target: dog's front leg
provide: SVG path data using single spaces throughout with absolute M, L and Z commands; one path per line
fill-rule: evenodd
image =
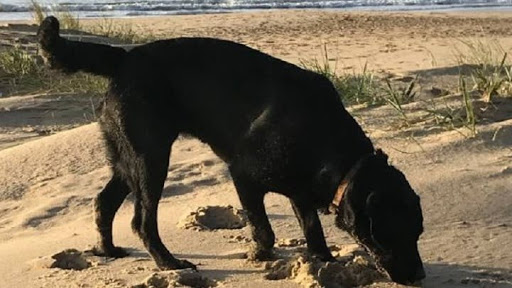
M 248 253 L 248 259 L 262 261 L 272 259 L 273 257 L 272 249 L 275 242 L 275 236 L 270 224 L 265 210 L 263 198 L 267 191 L 264 188 L 250 180 L 248 177 L 237 175 L 237 173 L 231 169 L 232 177 L 242 206 L 246 211 L 251 227 L 252 237 L 255 244 Z
M 311 203 L 301 198 L 291 199 L 291 203 L 296 216 L 303 230 L 307 243 L 309 253 L 323 261 L 335 261 L 335 259 L 327 246 L 321 224 L 316 209 L 312 207 Z

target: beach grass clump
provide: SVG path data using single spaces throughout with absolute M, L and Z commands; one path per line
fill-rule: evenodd
M 335 86 L 342 98 L 343 102 L 349 104 L 356 104 L 377 105 L 384 104 L 386 100 L 381 97 L 383 85 L 381 81 L 372 73 L 367 70 L 367 66 L 366 63 L 361 74 L 356 74 L 356 73 L 341 75 L 335 83 Z
M 78 30 L 81 28 L 80 24 L 79 17 L 71 12 L 63 5 L 56 5 L 51 8 L 45 8 L 36 0 L 31 0 L 32 17 L 36 24 L 40 24 L 45 18 L 51 14 L 59 19 L 61 29 Z
M 431 99 L 424 101 L 424 105 L 420 110 L 424 112 L 426 116 L 422 117 L 424 121 L 432 120 L 434 126 L 442 128 L 445 130 L 453 130 L 458 132 L 462 135 L 467 138 L 476 136 L 477 132 L 476 126 L 479 120 L 475 112 L 474 101 L 475 101 L 467 88 L 467 79 L 461 75 L 459 77 L 459 90 L 460 94 L 452 95 L 446 98 L 436 99 Z
M 380 96 L 381 83 L 377 79 L 368 69 L 366 63 L 361 74 L 356 73 L 338 74 L 337 71 L 337 61 L 330 61 L 326 44 L 325 46 L 324 44 L 320 60 L 316 59 L 309 60 L 301 59 L 299 65 L 304 69 L 309 70 L 324 76 L 331 81 L 345 105 L 361 104 L 374 105 L 379 104 L 383 104 L 384 100 Z
M 302 68 L 313 71 L 326 77 L 332 82 L 343 101 L 347 105 L 359 104 L 376 105 L 388 105 L 395 111 L 401 122 L 397 129 L 412 128 L 416 124 L 432 127 L 439 127 L 445 130 L 454 130 L 460 133 L 465 137 L 474 137 L 477 133 L 476 124 L 479 122 L 473 104 L 475 100 L 467 86 L 467 79 L 460 75 L 459 84 L 459 94 L 440 99 L 419 100 L 424 104 L 414 106 L 415 112 L 405 105 L 417 100 L 418 87 L 418 75 L 405 83 L 397 83 L 388 78 L 380 78 L 369 72 L 366 64 L 361 74 L 338 74 L 336 68 L 337 63 L 329 60 L 327 50 L 324 46 L 321 60 L 315 59 L 307 61 L 303 60 L 300 63 Z M 487 55 L 475 55 L 473 61 L 490 61 Z M 472 80 L 476 81 L 479 71 L 472 71 Z M 507 70 L 506 77 L 512 78 L 512 70 Z M 505 67 L 502 60 L 497 67 L 501 69 Z
M 337 60 L 332 65 L 329 58 L 326 45 L 324 45 L 321 56 L 321 61 L 316 58 L 310 60 L 308 59 L 301 59 L 299 65 L 304 69 L 312 71 L 321 75 L 325 77 L 330 80 L 333 84 L 337 81 L 339 77 L 336 71 L 337 67 Z
M 108 87 L 108 80 L 103 77 L 80 72 L 72 75 L 62 75 L 61 73 L 49 71 L 46 77 L 48 84 L 44 87 L 46 91 L 54 93 L 77 94 L 81 95 L 86 94 L 92 96 L 100 96 L 104 94 Z
M 47 14 L 41 5 L 40 3 L 35 0 L 31 0 L 32 13 L 32 17 L 34 21 L 38 24 L 40 24 L 44 19 L 47 15 Z
M 28 51 L 20 46 L 14 46 L 6 49 L 0 52 L 0 69 L 6 74 L 16 79 L 20 79 L 28 76 L 38 72 L 39 69 L 34 57 L 31 56 Z
M 460 77 L 459 83 L 462 97 L 462 101 L 465 113 L 466 118 L 462 120 L 463 125 L 471 131 L 472 136 L 475 136 L 477 132 L 476 127 L 477 119 L 475 115 L 475 111 L 473 105 L 473 101 L 467 89 L 465 79 L 462 77 Z
M 458 40 L 463 46 L 455 45 L 455 58 L 459 64 L 467 64 L 480 65 L 487 68 L 493 67 L 499 65 L 505 53 L 505 49 L 504 49 L 499 41 L 495 39 L 487 40 L 473 39 L 475 40 Z
M 5 49 L 0 52 L 0 75 L 5 75 L 0 78 L 3 87 L 2 96 L 9 96 L 7 95 L 22 93 L 28 91 L 37 91 L 45 84 L 42 81 L 41 76 L 43 72 L 42 68 L 38 64 L 35 58 L 25 49 L 20 46 L 14 46 Z
M 406 104 L 414 101 L 416 94 L 415 88 L 417 80 L 417 77 L 411 81 L 404 87 L 395 87 L 388 78 L 385 80 L 386 84 L 384 96 L 382 97 L 386 103 L 392 107 L 399 115 L 402 119 L 405 125 L 409 127 L 408 117 L 403 107 Z
M 81 26 L 80 25 L 79 17 L 72 13 L 68 10 L 60 6 L 59 10 L 56 10 L 55 16 L 58 18 L 62 28 L 64 29 L 73 30 L 80 30 Z
M 425 105 L 420 109 L 424 114 L 423 120 L 431 123 L 446 130 L 454 130 L 466 137 L 473 137 L 477 135 L 477 125 L 480 120 L 480 107 L 490 107 L 495 97 L 512 96 L 512 69 L 508 61 L 508 54 L 497 40 L 472 40 L 461 41 L 463 45 L 455 48 L 455 55 L 460 68 L 459 72 L 458 93 L 453 95 L 436 99 L 425 100 Z M 399 98 L 393 93 L 389 93 L 388 102 L 401 116 L 407 123 L 410 119 L 404 111 L 398 100 Z
M 492 102 L 493 97 L 500 96 L 510 96 L 512 93 L 512 70 L 507 53 L 498 40 L 488 40 L 484 41 L 480 40 L 466 41 L 461 40 L 462 48 L 456 47 L 455 50 L 457 62 L 462 67 L 470 67 L 469 73 L 471 77 L 473 84 L 472 90 L 479 91 L 484 101 L 488 103 Z
M 157 39 L 153 34 L 149 32 L 145 33 L 141 33 L 136 31 L 131 24 L 120 24 L 111 19 L 104 18 L 93 26 L 87 27 L 84 29 L 91 33 L 111 38 L 115 38 L 125 43 L 129 44 L 133 44 L 146 43 Z
M 6 75 L 5 91 L 1 91 L 4 96 L 20 94 L 45 92 L 52 93 L 84 94 L 99 95 L 104 93 L 107 88 L 107 80 L 101 77 L 82 73 L 67 76 L 60 73 L 45 69 L 38 57 L 30 53 L 27 49 L 20 46 L 12 46 L 0 52 L 0 65 L 1 75 Z
M 492 98 L 499 95 L 502 96 L 509 96 L 512 89 L 512 83 L 510 80 L 510 65 L 508 68 L 505 64 L 506 59 L 508 54 L 504 53 L 501 63 L 499 65 L 491 67 L 480 66 L 474 69 L 472 73 L 472 77 L 474 85 L 474 89 L 481 91 L 483 100 L 488 103 L 492 102 Z
M 92 26 L 87 26 L 83 27 L 80 22 L 79 17 L 67 9 L 65 5 L 60 4 L 47 8 L 43 6 L 36 0 L 31 0 L 32 12 L 32 18 L 38 25 L 50 14 L 58 18 L 62 29 L 73 30 L 82 30 L 102 36 L 118 39 L 127 44 L 133 44 L 146 43 L 157 39 L 151 32 L 140 33 L 135 30 L 131 24 L 117 24 L 114 20 L 105 18 Z

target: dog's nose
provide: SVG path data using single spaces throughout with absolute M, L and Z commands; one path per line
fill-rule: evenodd
M 415 280 L 418 281 L 424 279 L 426 276 L 425 270 L 424 270 L 423 266 L 419 266 L 417 269 L 415 276 Z

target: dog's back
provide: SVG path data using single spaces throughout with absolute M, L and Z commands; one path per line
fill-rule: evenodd
M 234 156 L 250 150 L 255 157 L 272 163 L 273 170 L 305 175 L 311 171 L 297 171 L 297 169 L 316 169 L 326 161 L 351 161 L 360 154 L 373 149 L 372 145 L 360 127 L 344 108 L 338 95 L 331 82 L 325 77 L 268 55 L 244 45 L 224 40 L 208 38 L 181 38 L 157 41 L 134 48 L 128 52 L 111 46 L 65 40 L 59 36 L 58 21 L 50 16 L 43 22 L 39 31 L 39 40 L 42 47 L 56 68 L 70 72 L 80 70 L 109 77 L 111 81 L 110 90 L 107 94 L 104 118 L 122 111 L 124 120 L 135 122 L 127 125 L 131 127 L 143 126 L 152 127 L 164 134 L 168 132 L 192 134 L 210 145 L 217 154 L 227 162 L 231 162 Z M 251 166 L 262 168 L 266 163 L 256 163 Z M 274 163 L 287 163 L 288 167 L 279 167 Z M 290 163 L 291 159 L 300 159 L 301 163 Z M 254 155 L 254 150 L 262 154 L 260 158 Z M 352 151 L 353 155 L 344 155 L 345 151 Z M 105 125 L 118 125 L 103 121 Z
M 319 133 L 329 133 L 331 138 L 341 131 L 331 131 L 339 125 L 329 126 L 335 122 L 341 121 L 344 114 L 348 115 L 331 83 L 324 77 L 275 58 L 243 45 L 223 40 L 204 38 L 180 38 L 154 42 L 134 49 L 128 53 L 118 75 L 113 81 L 121 87 L 137 85 L 136 90 L 143 92 L 132 95 L 116 93 L 122 97 L 149 97 L 150 101 L 165 110 L 170 122 L 177 124 L 181 131 L 195 135 L 211 145 L 220 154 L 230 157 L 237 142 L 255 132 L 261 127 L 285 130 L 284 135 L 301 133 L 306 137 L 313 137 Z M 353 129 L 360 129 L 354 121 Z

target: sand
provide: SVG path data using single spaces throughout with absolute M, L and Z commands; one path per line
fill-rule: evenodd
M 303 287 L 317 288 L 324 287 L 340 288 L 347 287 L 356 287 L 368 285 L 378 282 L 382 285 L 389 285 L 389 283 L 383 284 L 386 280 L 386 276 L 378 271 L 372 259 L 366 252 L 359 250 L 359 246 L 355 245 L 349 245 L 345 247 L 334 246 L 330 248 L 334 252 L 337 262 L 332 262 L 326 263 L 310 257 L 306 254 L 300 253 L 284 259 L 280 259 L 272 262 L 268 262 L 265 266 L 267 272 L 265 279 L 273 281 L 281 280 L 285 279 L 294 281 Z
M 194 270 L 188 269 L 183 270 L 171 271 L 166 271 L 152 274 L 152 275 L 145 279 L 143 283 L 131 286 L 134 288 L 156 288 L 179 287 L 195 287 L 202 288 L 217 287 L 217 283 L 215 281 L 203 276 L 198 272 Z
M 198 265 L 199 272 L 159 272 L 130 227 L 133 207 L 130 198 L 122 205 L 114 224 L 114 241 L 118 245 L 129 248 L 130 256 L 122 259 L 95 258 L 86 252 L 96 240 L 91 204 L 96 194 L 110 178 L 98 127 L 90 115 L 90 99 L 78 99 L 64 95 L 19 95 L 0 99 L 0 242 L 0 287 L 149 287 L 157 282 L 163 285 L 183 285 L 179 279 L 193 279 L 193 286 L 244 287 L 307 287 L 290 273 L 277 280 L 268 280 L 270 264 L 249 262 L 242 257 L 251 244 L 249 228 L 229 229 L 183 229 L 177 224 L 193 212 L 212 206 L 241 208 L 225 164 L 204 144 L 192 138 L 180 138 L 173 147 L 171 164 L 159 210 L 159 228 L 163 240 L 171 252 Z M 406 129 L 397 129 L 398 118 L 390 106 L 373 108 L 355 107 L 350 109 L 376 144 L 390 154 L 391 161 L 406 174 L 412 186 L 421 197 L 425 220 L 425 232 L 418 243 L 427 274 L 422 287 L 512 287 L 512 192 L 512 105 L 505 99 L 496 104 L 494 112 L 478 125 L 478 137 L 466 138 L 456 131 L 443 131 L 421 120 Z M 464 39 L 499 40 L 507 52 L 512 46 L 512 12 L 352 13 L 328 11 L 266 11 L 249 13 L 120 19 L 119 22 L 133 22 L 142 33 L 150 31 L 158 37 L 191 36 L 221 37 L 238 41 L 294 63 L 320 56 L 325 44 L 330 58 L 340 72 L 361 71 L 364 67 L 396 81 L 420 74 L 418 93 L 427 96 L 439 90 L 451 92 L 456 84 L 454 48 Z M 270 193 L 265 200 L 269 217 L 277 237 L 276 249 L 277 261 L 287 267 L 308 262 L 301 256 L 305 248 L 303 237 L 287 198 Z M 354 261 L 357 247 L 348 234 L 334 227 L 332 215 L 321 215 L 326 238 L 335 255 L 346 261 Z M 0 44 L 32 43 L 34 27 L 13 26 L 0 28 Z M 385 280 L 371 279 L 377 281 L 364 287 L 401 287 Z M 421 103 L 410 103 L 403 108 L 416 114 Z M 315 280 L 320 270 L 313 270 L 299 277 Z M 93 25 L 94 20 L 82 20 L 83 25 Z M 75 265 L 82 270 L 64 269 Z M 0 74 L 0 93 L 4 86 Z M 335 272 L 344 270 L 335 266 Z

